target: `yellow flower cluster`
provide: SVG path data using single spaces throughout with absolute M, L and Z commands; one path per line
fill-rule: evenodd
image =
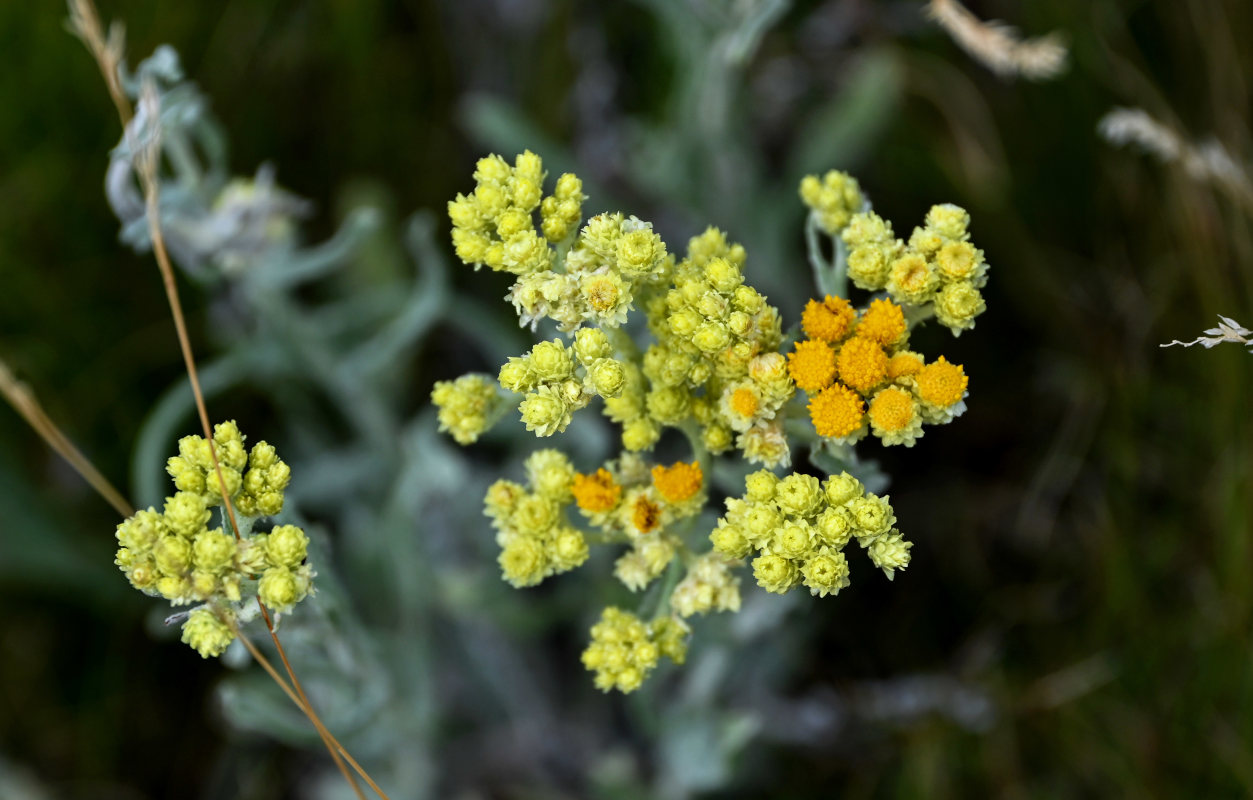
M 479 159 L 474 176 L 477 188 L 469 195 L 458 194 L 448 205 L 454 247 L 461 260 L 478 268 L 485 264 L 492 269 L 521 275 L 549 269 L 555 255 L 549 242 L 559 243 L 572 233 L 581 217 L 582 185 L 576 176 L 566 173 L 559 178 L 553 196 L 543 198 L 543 182 L 546 174 L 539 156 L 527 151 L 517 157 L 513 167 L 496 154 Z M 537 209 L 541 215 L 541 231 L 536 230 L 533 219 Z
M 740 579 L 731 571 L 743 564 L 718 552 L 709 552 L 695 559 L 689 564 L 685 577 L 675 587 L 670 597 L 670 609 L 680 617 L 689 617 L 696 614 L 704 615 L 710 612 L 739 611 L 741 603 Z
M 777 413 L 795 392 L 778 349 L 782 341 L 779 312 L 755 289 L 744 284 L 741 269 L 746 256 L 741 246 L 728 244 L 721 231 L 711 228 L 689 242 L 687 257 L 673 268 L 673 287 L 663 296 L 656 297 L 647 307 L 650 329 L 658 339 L 643 356 L 643 373 L 650 385 L 646 394 L 632 396 L 606 409 L 615 419 L 634 420 L 646 417 L 657 425 L 679 426 L 692 419 L 701 427 L 703 445 L 713 453 L 725 452 L 734 441 L 748 459 L 769 465 L 787 464 L 790 454 Z
M 466 374 L 453 381 L 440 381 L 435 384 L 431 393 L 431 399 L 438 409 L 439 431 L 450 433 L 457 442 L 464 445 L 473 443 L 496 422 L 505 406 L 495 383 L 488 375 Z
M 930 306 L 939 322 L 950 329 L 955 336 L 974 327 L 976 317 L 986 309 L 980 290 L 986 283 L 988 266 L 981 251 L 969 242 L 969 214 L 953 204 L 932 206 L 926 217 L 924 226 L 915 228 L 907 244 L 896 238 L 890 223 L 871 211 L 855 214 L 841 235 L 849 250 L 847 264 L 849 276 L 857 287 L 870 290 L 885 290 L 900 304 L 916 307 Z
M 230 605 L 242 602 L 245 587 L 253 587 L 263 603 L 277 614 L 287 613 L 310 593 L 315 575 L 307 561 L 308 539 L 299 527 L 279 524 L 267 533 L 237 537 L 219 527 L 210 528 L 212 505 L 221 503 L 221 492 L 208 490 L 217 482 L 204 438 L 190 435 L 179 442 L 180 455 L 170 459 L 168 469 L 180 490 L 165 500 L 163 510 L 143 509 L 119 524 L 115 535 L 120 545 L 115 561 L 133 586 L 148 595 L 163 597 L 175 605 L 205 603 L 190 614 L 183 628 L 183 640 L 205 657 L 220 655 L 234 637 L 228 622 L 235 614 Z M 251 530 L 256 510 L 264 514 L 278 513 L 283 503 L 282 494 L 291 472 L 264 441 L 254 446 L 251 457 L 244 454 L 243 437 L 233 421 L 215 426 L 214 441 L 225 477 L 229 470 L 228 490 L 243 518 L 244 533 Z
M 524 463 L 530 490 L 513 481 L 499 480 L 489 488 L 485 497 L 485 514 L 490 517 L 497 531 L 496 540 L 501 549 L 499 560 L 503 578 L 517 588 L 535 586 L 549 576 L 566 572 L 583 564 L 588 556 L 588 545 L 582 532 L 568 523 L 564 509 L 572 499 L 575 472 L 567 457 L 558 450 L 547 449 L 533 452 Z
M 810 300 L 802 313 L 802 329 L 809 338 L 797 342 L 789 358 L 788 369 L 796 385 L 809 394 L 808 412 L 819 436 L 842 442 L 855 442 L 870 431 L 885 444 L 911 446 L 923 432 L 923 423 L 946 423 L 962 412 L 967 381 L 961 366 L 949 364 L 943 357 L 931 364 L 925 364 L 922 356 L 908 349 L 908 329 L 902 308 L 886 298 L 873 300 L 859 314 L 845 299 L 828 296 L 822 301 Z
M 587 669 L 595 672 L 594 682 L 597 688 L 606 692 L 614 688 L 626 694 L 638 689 L 657 665 L 662 655 L 681 665 L 686 657 L 686 638 L 689 630 L 683 622 L 673 617 L 662 617 L 647 624 L 634 614 L 609 606 L 603 612 L 600 620 L 591 628 L 592 642 L 582 654 L 582 662 Z
M 676 522 L 697 515 L 705 503 L 704 476 L 698 462 L 677 462 L 670 466 L 656 465 L 650 469 L 640 456 L 628 452 L 619 460 L 600 468 L 592 474 L 574 474 L 571 490 L 577 507 L 590 524 L 599 528 L 606 541 L 627 541 L 632 547 L 615 562 L 615 576 L 631 591 L 640 591 L 664 572 L 676 555 L 680 541 L 666 529 Z
M 203 437 L 196 435 L 185 436 L 179 443 L 179 455 L 170 458 L 167 463 L 167 471 L 180 491 L 201 495 L 208 506 L 222 503 L 221 488 L 223 482 L 237 511 L 248 517 L 273 516 L 281 512 L 283 505 L 283 492 L 290 479 L 290 468 L 278 458 L 273 447 L 263 441 L 256 443 L 250 454 L 245 448 L 245 439 L 234 422 L 230 421 L 214 426 L 214 446 L 223 479 L 219 481 L 208 443 Z
M 849 224 L 851 217 L 862 209 L 864 201 L 859 185 L 855 178 L 841 171 L 831 170 L 824 174 L 821 179 L 816 175 L 805 176 L 800 183 L 799 192 L 802 201 L 810 208 L 819 227 L 828 234 L 834 235 Z
M 538 343 L 523 357 L 511 357 L 501 369 L 498 378 L 500 385 L 509 391 L 526 395 L 518 407 L 527 429 L 544 438 L 564 431 L 572 419 L 573 413 L 587 405 L 594 396 L 613 398 L 623 393 L 628 377 L 626 364 L 612 357 L 612 349 L 605 332 L 594 328 L 584 328 L 577 331 L 573 347 L 568 347 L 559 339 Z
M 842 549 L 855 537 L 873 561 L 891 580 L 895 570 L 908 567 L 910 543 L 893 527 L 896 520 L 887 498 L 865 492 L 861 483 L 845 472 L 821 482 L 816 477 L 795 473 L 781 479 L 765 470 L 748 475 L 744 496 L 726 500 L 727 512 L 710 536 L 715 550 L 734 560 L 759 552 L 752 564 L 758 584 L 770 592 L 782 594 L 802 583 L 816 596 L 835 594 L 849 584 L 849 568 Z

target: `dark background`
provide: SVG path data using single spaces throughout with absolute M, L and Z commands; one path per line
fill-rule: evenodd
M 974 238 L 992 265 L 987 314 L 959 341 L 929 333 L 922 346 L 965 364 L 972 381 L 968 414 L 908 449 L 882 452 L 898 517 L 916 545 L 910 570 L 894 582 L 807 607 L 801 616 L 817 633 L 795 658 L 794 695 L 940 671 L 977 684 L 994 702 L 993 722 L 976 731 L 929 713 L 829 740 L 753 746 L 742 776 L 711 796 L 1236 796 L 1253 792 L 1252 357 L 1237 346 L 1159 350 L 1159 343 L 1196 336 L 1221 314 L 1252 321 L 1253 212 L 1177 168 L 1100 141 L 1096 121 L 1113 106 L 1140 106 L 1194 139 L 1212 135 L 1249 166 L 1253 8 L 1239 0 L 1192 3 L 1077 0 L 971 3 L 973 10 L 1037 34 L 1062 29 L 1072 50 L 1069 72 L 1050 82 L 1002 81 L 965 55 L 911 3 L 797 2 L 766 35 L 731 98 L 750 169 L 790 199 L 798 131 L 821 132 L 817 114 L 871 64 L 888 64 L 890 93 L 829 165 L 854 171 L 879 211 L 907 231 L 935 201 L 969 208 Z M 126 21 L 132 60 L 172 43 L 229 134 L 237 173 L 272 161 L 283 184 L 317 204 L 306 235 L 321 240 L 363 192 L 399 213 L 441 208 L 455 192 L 469 190 L 474 159 L 508 143 L 491 116 L 503 109 L 534 128 L 536 152 L 553 141 L 627 210 L 655 220 L 673 249 L 711 222 L 736 233 L 757 200 L 694 184 L 683 197 L 634 176 L 632 156 L 646 136 L 691 136 L 676 91 L 688 66 L 654 6 L 516 0 L 168 3 L 132 0 L 102 4 L 103 17 Z M 209 694 L 221 668 L 146 632 L 150 601 L 131 590 L 112 565 L 112 513 L 10 412 L 0 413 L 0 769 L 26 771 L 60 797 L 242 796 L 224 763 L 266 776 L 245 796 L 277 797 L 313 756 L 229 729 Z M 103 169 L 120 130 L 94 62 L 65 29 L 59 4 L 0 3 L 0 354 L 38 393 L 50 415 L 125 492 L 133 438 L 157 395 L 183 374 L 154 263 L 122 247 L 102 190 Z M 798 203 L 781 262 L 747 267 L 792 324 L 808 287 Z M 457 374 L 456 348 L 434 339 L 414 364 L 416 408 L 433 381 Z M 184 291 L 193 338 L 205 348 L 208 294 L 190 285 Z M 505 292 L 503 280 L 459 270 L 458 287 L 494 299 Z M 578 796 L 498 785 L 481 796 Z M 573 640 L 565 657 L 573 680 L 584 680 Z

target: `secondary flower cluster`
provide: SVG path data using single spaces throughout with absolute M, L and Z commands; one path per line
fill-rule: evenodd
M 665 655 L 681 663 L 689 630 L 685 618 L 741 608 L 740 571 L 749 559 L 759 586 L 779 594 L 803 584 L 814 595 L 836 594 L 850 582 L 844 547 L 855 538 L 889 578 L 909 564 L 911 545 L 899 534 L 888 498 L 871 494 L 848 472 L 821 480 L 798 471 L 781 478 L 765 469 L 748 476 L 743 497 L 730 499 L 711 534 L 697 526 L 708 498 L 712 456 L 730 452 L 771 469 L 790 467 L 793 441 L 852 443 L 872 432 L 887 444 L 914 444 L 924 423 L 947 422 L 963 411 L 967 383 L 963 368 L 940 358 L 930 364 L 909 348 L 910 328 L 933 315 L 956 333 L 973 326 L 986 273 L 982 253 L 968 243 L 966 213 L 953 206 L 935 206 L 906 246 L 869 207 L 855 179 L 837 171 L 803 179 L 799 194 L 810 209 L 810 256 L 829 284 L 840 286 L 847 275 L 862 289 L 887 290 L 860 310 L 836 294 L 807 303 L 800 322 L 805 336 L 786 356 L 780 313 L 745 280 L 746 251 L 714 227 L 691 239 L 678 260 L 648 223 L 618 212 L 594 215 L 579 229 L 584 198 L 578 177 L 565 173 L 545 198 L 541 159 L 526 151 L 510 165 L 495 155 L 478 161 L 475 190 L 450 202 L 454 247 L 464 262 L 517 275 L 508 297 L 524 327 L 548 319 L 567 337 L 543 341 L 501 366 L 495 386 L 486 376 L 470 375 L 437 384 L 432 394 L 442 428 L 463 444 L 472 442 L 500 418 L 504 391 L 514 393 L 525 428 L 542 438 L 564 432 L 575 412 L 602 397 L 606 417 L 621 426 L 622 453 L 594 469 L 580 473 L 560 450 L 539 450 L 525 460 L 526 484 L 497 480 L 486 493 L 485 510 L 496 531 L 503 579 L 525 588 L 586 563 L 592 544 L 620 548 L 613 573 L 630 592 L 643 594 L 651 617 L 606 607 L 582 659 L 599 689 L 636 690 Z M 657 465 L 641 455 L 659 444 L 667 428 L 678 429 L 691 445 L 693 460 Z M 633 309 L 642 311 L 652 341 L 641 347 L 625 325 Z M 817 253 L 819 230 L 836 238 L 834 262 Z M 813 429 L 784 423 L 806 415 L 796 390 L 807 392 Z M 699 553 L 694 545 L 707 534 L 713 548 Z
M 698 514 L 705 502 L 703 474 L 699 464 L 678 462 L 670 466 L 656 465 L 649 469 L 644 460 L 636 454 L 625 453 L 619 461 L 609 463 L 592 474 L 575 474 L 572 489 L 578 508 L 590 525 L 598 529 L 604 541 L 627 541 L 632 549 L 620 557 L 615 564 L 615 575 L 632 592 L 641 590 L 665 571 L 683 545 L 681 540 L 673 531 L 674 524 Z
M 591 628 L 592 642 L 582 655 L 583 664 L 595 673 L 594 684 L 604 692 L 614 688 L 627 693 L 639 688 L 663 655 L 678 664 L 682 664 L 686 656 L 686 638 L 688 630 L 684 623 L 671 617 L 661 617 L 647 624 L 635 615 L 612 606 L 603 610 L 601 619 Z
M 861 483 L 845 472 L 821 482 L 813 476 L 794 473 L 780 480 L 774 473 L 762 470 L 748 476 L 744 496 L 726 500 L 727 512 L 709 537 L 716 551 L 736 560 L 757 552 L 752 564 L 758 584 L 769 592 L 782 594 L 802 583 L 816 596 L 834 595 L 849 584 L 849 568 L 842 549 L 855 537 L 873 561 L 892 580 L 895 570 L 909 566 L 909 544 L 893 526 L 897 522 L 887 498 L 865 492 Z
M 884 290 L 899 303 L 933 312 L 937 320 L 956 336 L 974 327 L 976 317 L 986 309 L 980 290 L 986 284 L 988 266 L 981 251 L 969 242 L 969 215 L 958 206 L 945 204 L 933 206 L 926 216 L 925 225 L 914 229 L 907 244 L 894 236 L 891 224 L 871 211 L 854 214 L 840 235 L 848 250 L 848 276 L 857 287 L 873 291 Z
M 582 532 L 568 523 L 564 510 L 573 497 L 571 486 L 576 473 L 564 454 L 557 450 L 547 449 L 534 452 L 528 458 L 525 465 L 530 490 L 515 482 L 499 480 L 490 487 L 485 498 L 485 510 L 497 532 L 496 540 L 501 549 L 499 561 L 504 579 L 516 587 L 534 586 L 549 576 L 572 570 L 585 562 L 589 554 L 588 545 Z
M 948 363 L 943 357 L 928 365 L 921 355 L 908 349 L 908 329 L 902 308 L 886 298 L 874 300 L 860 313 L 845 299 L 828 296 L 821 302 L 809 300 L 802 315 L 802 328 L 807 338 L 796 343 L 787 367 L 797 386 L 809 394 L 808 412 L 818 435 L 844 443 L 856 442 L 870 431 L 886 445 L 903 444 L 910 448 L 921 435 L 923 422 L 946 423 L 963 412 L 967 379 L 961 366 Z
M 746 256 L 742 246 L 729 244 L 720 230 L 711 228 L 689 242 L 686 258 L 675 266 L 672 277 L 673 288 L 647 306 L 649 329 L 658 339 L 643 356 L 643 372 L 651 387 L 643 399 L 647 415 L 659 425 L 680 427 L 690 422 L 700 426 L 703 445 L 713 454 L 723 453 L 734 443 L 749 460 L 771 466 L 788 464 L 791 455 L 777 413 L 795 392 L 778 349 L 783 341 L 779 313 L 759 292 L 744 283 L 742 269 Z
M 500 371 L 498 379 L 502 387 L 509 391 L 526 395 L 518 407 L 527 429 L 539 436 L 548 436 L 564 431 L 572 419 L 573 413 L 587 405 L 593 397 L 613 398 L 621 394 L 627 382 L 627 369 L 624 363 L 612 357 L 612 348 L 605 333 L 595 328 L 583 328 L 577 332 L 573 346 L 568 349 L 560 339 L 538 343 L 524 356 L 510 358 Z
M 116 536 L 120 546 L 115 561 L 135 588 L 149 595 L 163 597 L 175 605 L 202 604 L 190 612 L 183 626 L 183 640 L 204 657 L 220 655 L 234 638 L 233 626 L 245 593 L 254 593 L 275 614 L 287 613 L 311 592 L 314 573 L 306 562 L 308 539 L 299 527 L 279 524 L 267 533 L 250 534 L 257 518 L 280 513 L 291 471 L 268 443 L 258 442 L 249 453 L 244 447 L 244 438 L 233 421 L 216 425 L 213 440 L 227 493 L 240 516 L 241 536 L 223 531 L 224 513 L 219 514 L 219 525 L 210 529 L 213 507 L 224 503 L 208 442 L 200 436 L 188 436 L 179 441 L 179 455 L 170 459 L 167 469 L 179 491 L 166 499 L 161 513 L 152 508 L 138 512 L 117 526 Z

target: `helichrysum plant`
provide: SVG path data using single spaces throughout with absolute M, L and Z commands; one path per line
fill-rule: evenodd
M 547 196 L 542 159 L 528 150 L 510 163 L 495 154 L 478 161 L 474 190 L 449 202 L 453 246 L 463 262 L 514 276 L 508 296 L 523 326 L 550 320 L 561 334 L 502 364 L 496 377 L 472 374 L 434 386 L 440 426 L 462 444 L 470 444 L 513 408 L 526 429 L 545 439 L 565 431 L 574 416 L 600 398 L 601 412 L 620 427 L 622 452 L 605 464 L 576 465 L 559 449 L 539 449 L 524 464 L 525 482 L 500 479 L 486 493 L 484 510 L 496 532 L 502 578 L 518 588 L 529 587 L 585 564 L 591 545 L 619 550 L 613 574 L 633 594 L 661 580 L 660 601 L 650 615 L 610 606 L 593 627 L 583 661 L 600 689 L 636 690 L 664 657 L 683 663 L 691 617 L 741 608 L 740 571 L 749 567 L 759 587 L 781 594 L 802 586 L 818 598 L 836 594 L 851 582 L 846 547 L 855 542 L 889 579 L 909 565 L 911 544 L 901 535 L 889 498 L 868 490 L 852 446 L 869 433 L 886 445 L 914 446 L 928 425 L 947 423 L 964 411 L 968 380 L 961 366 L 911 350 L 910 331 L 931 318 L 957 335 L 974 327 L 988 273 L 982 252 L 969 242 L 967 213 L 953 205 L 935 206 L 906 242 L 897 238 L 890 223 L 870 210 L 855 179 L 841 172 L 803 178 L 799 194 L 809 209 L 810 258 L 825 296 L 805 304 L 797 335 L 785 335 L 779 311 L 745 280 L 746 251 L 713 227 L 692 238 L 680 258 L 645 221 L 615 211 L 584 218 L 582 182 L 564 173 Z M 725 499 L 725 512 L 710 528 L 698 529 L 716 455 L 761 465 L 746 477 L 741 496 Z M 657 464 L 648 457 L 668 427 L 679 430 L 691 445 L 691 460 Z M 818 462 L 847 467 L 822 478 L 790 469 L 795 445 L 808 445 Z M 628 330 L 633 312 L 643 317 L 649 341 L 644 348 Z M 872 295 L 860 309 L 847 299 L 846 280 Z M 831 260 L 823 254 L 823 235 L 830 237 Z
M 315 574 L 307 561 L 308 539 L 303 531 L 295 525 L 276 525 L 260 533 L 256 524 L 281 512 L 291 471 L 264 440 L 246 449 L 244 436 L 233 421 L 215 426 L 213 440 L 218 462 L 216 468 L 209 444 L 202 436 L 186 436 L 179 443 L 179 454 L 170 458 L 167 468 L 177 491 L 165 500 L 162 511 L 151 508 L 139 511 L 118 525 L 116 563 L 137 590 L 169 600 L 174 606 L 196 606 L 178 617 L 183 619 L 182 640 L 206 658 L 221 655 L 235 638 L 236 625 L 257 614 L 256 598 L 276 616 L 288 613 L 311 592 Z M 237 514 L 232 518 L 228 515 L 222 491 L 223 484 Z

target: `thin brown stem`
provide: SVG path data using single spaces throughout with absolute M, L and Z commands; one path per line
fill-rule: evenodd
M 150 236 L 171 312 L 205 440 L 208 444 L 224 505 L 235 538 L 240 540 L 240 529 L 221 468 L 192 350 L 174 274 L 160 225 L 158 177 L 159 143 L 155 134 L 141 145 L 143 150 L 135 154 L 136 167 L 144 192 Z M 121 28 L 114 25 L 106 42 L 93 0 L 70 0 L 71 25 L 95 57 L 112 97 L 124 130 L 133 118 L 132 109 L 121 87 L 118 69 L 122 56 L 123 37 Z M 387 800 L 386 796 L 324 726 L 306 697 L 287 659 L 267 611 L 258 598 L 268 629 L 301 701 L 297 704 L 314 725 L 333 759 L 359 799 L 364 800 L 363 793 L 341 758 L 341 754 L 380 796 Z M 150 104 L 155 120 L 158 112 L 156 90 L 151 85 L 143 87 L 145 104 Z M 274 679 L 285 686 L 271 666 L 267 670 Z M 257 653 L 245 639 L 256 657 Z
M 292 668 L 274 628 L 267 607 L 258 599 L 258 603 L 268 630 L 281 660 L 295 690 L 301 699 L 309 717 L 316 727 L 323 731 L 340 751 L 352 766 L 375 792 L 385 800 L 389 800 L 388 796 L 383 791 L 324 726 L 314 710 Z
M 134 515 L 134 510 L 124 497 L 74 445 L 44 411 L 34 394 L 25 383 L 17 380 L 4 362 L 0 360 L 0 393 L 41 437 L 56 452 L 107 502 L 123 517 Z
M 242 632 L 233 619 L 228 619 L 227 623 L 237 637 L 245 646 L 253 657 L 305 715 L 312 720 L 311 707 L 293 692 L 292 688 L 278 673 L 270 662 Z M 365 796 L 354 778 L 345 765 L 339 753 L 347 754 L 322 725 L 315 725 L 315 729 L 330 753 L 337 767 L 360 800 L 365 800 Z

